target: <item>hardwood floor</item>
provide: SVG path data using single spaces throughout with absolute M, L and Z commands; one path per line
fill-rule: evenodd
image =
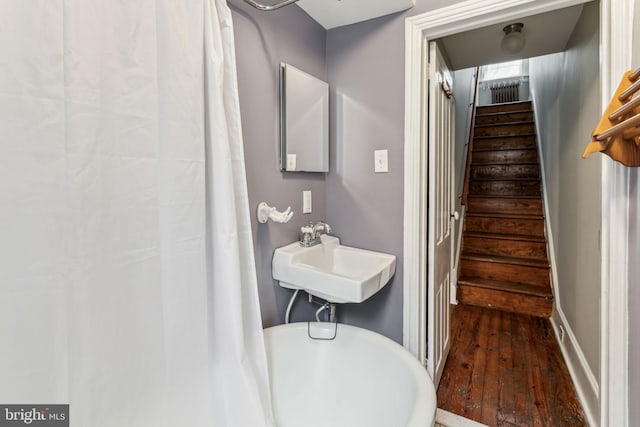
M 568 426 L 575 427 L 588 425 L 548 319 L 474 306 L 458 305 L 453 307 L 451 330 L 452 345 L 437 393 L 439 408 L 491 426 L 509 427 L 516 426 L 548 426 L 553 427 Z

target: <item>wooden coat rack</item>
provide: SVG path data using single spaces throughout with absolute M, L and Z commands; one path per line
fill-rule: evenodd
M 627 166 L 636 167 L 640 166 L 640 95 L 640 68 L 625 73 L 610 103 L 592 135 L 592 141 L 587 147 L 582 157 L 587 158 L 592 152 L 601 152 L 609 156 L 614 160 Z

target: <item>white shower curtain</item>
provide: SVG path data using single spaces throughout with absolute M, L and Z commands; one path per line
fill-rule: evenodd
M 170 427 L 181 426 L 256 427 L 273 425 L 251 240 L 236 80 L 232 22 L 224 0 L 136 0 L 120 2 L 109 0 L 1 0 L 0 15 L 0 404 L 70 403 L 72 427 Z

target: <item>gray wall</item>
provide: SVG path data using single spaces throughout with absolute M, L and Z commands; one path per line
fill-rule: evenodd
M 239 0 L 229 2 L 232 10 L 235 32 L 239 90 L 249 194 L 260 299 L 264 327 L 281 323 L 291 291 L 280 288 L 271 276 L 271 259 L 275 248 L 297 240 L 299 227 L 309 221 L 317 221 L 325 218 L 325 174 L 313 173 L 281 173 L 279 167 L 278 64 L 283 61 L 326 81 L 327 75 L 325 50 L 326 31 L 297 6 L 284 8 L 273 12 L 259 12 Z M 281 209 L 291 206 L 296 214 L 288 224 L 257 224 L 255 208 L 261 200 Z M 292 315 L 292 320 L 312 318 L 312 310 L 305 302 L 295 305 Z M 313 197 L 313 214 L 302 214 L 302 190 L 311 190 Z
M 340 306 L 338 315 L 341 321 L 362 326 L 379 332 L 397 341 L 402 342 L 402 281 L 404 76 L 404 18 L 451 4 L 451 0 L 417 0 L 414 8 L 406 12 L 326 31 L 295 5 L 272 12 L 258 12 L 240 0 L 230 0 L 234 20 L 240 97 L 250 203 L 252 208 L 263 200 L 282 208 L 291 205 L 296 214 L 289 224 L 257 225 L 253 211 L 254 239 L 262 315 L 265 328 L 281 322 L 291 292 L 278 287 L 271 277 L 270 264 L 274 248 L 296 240 L 300 224 L 325 218 L 345 244 L 392 253 L 398 257 L 396 275 L 384 290 L 363 304 Z M 330 82 L 331 98 L 331 158 L 329 174 L 280 173 L 278 166 L 277 65 L 282 60 Z M 373 153 L 374 149 L 388 149 L 390 173 L 373 174 Z M 299 301 L 292 313 L 292 321 L 310 319 L 314 311 L 305 301 Z M 314 213 L 310 215 L 301 215 L 302 190 L 313 190 Z
M 533 97 L 535 101 L 544 165 L 544 175 L 547 186 L 549 218 L 555 249 L 559 294 L 556 301 L 563 312 L 580 346 L 593 373 L 599 379 L 600 367 L 599 329 L 600 325 L 600 254 L 599 245 L 601 189 L 601 157 L 596 155 L 584 160 L 581 155 L 600 116 L 599 47 L 599 2 L 587 3 L 569 42 L 567 52 L 530 59 L 530 79 Z
M 630 347 L 629 360 L 629 386 L 630 390 L 629 401 L 629 415 L 630 425 L 638 425 L 640 421 L 640 405 L 636 404 L 640 401 L 640 296 L 640 263 L 636 262 L 640 259 L 640 174 L 638 168 L 630 168 L 632 195 L 630 201 L 631 211 L 630 215 L 631 221 L 631 246 L 629 256 L 630 263 L 629 280 L 629 311 L 630 315 L 629 324 L 629 343 Z M 634 13 L 635 17 L 633 43 L 633 55 L 632 64 L 634 68 L 640 67 L 640 0 L 636 0 Z
M 404 20 L 407 16 L 446 6 L 454 2 L 445 0 L 416 0 L 416 7 L 406 12 L 330 30 L 327 36 L 327 61 L 331 95 L 331 164 L 333 168 L 327 179 L 327 220 L 345 244 L 394 254 L 398 257 L 397 270 L 394 278 L 384 289 L 363 304 L 340 306 L 340 317 L 343 322 L 366 327 L 402 343 L 403 303 L 403 211 L 404 79 Z M 377 149 L 388 149 L 389 174 L 373 174 L 373 152 Z

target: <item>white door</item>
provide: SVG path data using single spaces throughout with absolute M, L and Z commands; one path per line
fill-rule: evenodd
M 435 42 L 429 44 L 429 81 L 428 104 L 429 123 L 428 134 L 428 162 L 429 166 L 428 189 L 428 236 L 427 347 L 427 368 L 436 386 L 439 384 L 450 346 L 450 317 L 449 299 L 451 275 L 452 237 L 453 180 L 452 157 L 455 112 L 454 100 L 451 95 L 452 81 L 451 75 Z

